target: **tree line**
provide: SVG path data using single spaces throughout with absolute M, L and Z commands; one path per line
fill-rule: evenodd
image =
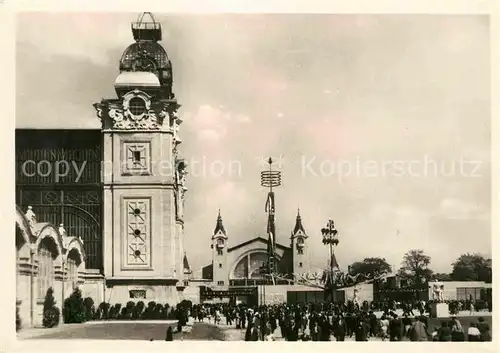
M 419 249 L 412 249 L 405 254 L 400 267 L 394 274 L 396 274 L 409 285 L 417 286 L 436 279 L 439 281 L 483 281 L 490 284 L 492 280 L 492 260 L 477 253 L 466 253 L 459 256 L 452 264 L 452 273 L 435 273 L 430 269 L 431 257 L 425 254 L 423 250 Z M 385 259 L 380 257 L 371 257 L 352 263 L 349 267 L 349 272 L 351 275 L 362 274 L 368 274 L 376 272 L 381 273 L 393 273 L 392 269 Z

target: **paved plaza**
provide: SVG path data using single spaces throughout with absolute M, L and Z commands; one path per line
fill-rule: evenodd
M 176 332 L 176 324 L 174 321 L 154 322 L 150 321 L 108 322 L 91 322 L 80 324 L 65 324 L 56 328 L 48 329 L 43 328 L 22 330 L 17 337 L 22 340 L 31 340 L 35 339 L 39 340 L 50 339 L 77 339 L 100 340 L 127 340 L 164 341 L 168 327 L 172 326 L 174 333 L 174 340 L 213 340 L 220 341 L 225 340 L 222 329 L 212 324 L 206 323 L 195 323 L 190 320 L 190 323 L 184 327 L 181 333 Z
M 121 322 L 117 321 L 97 322 L 89 322 L 81 324 L 64 324 L 58 327 L 50 329 L 41 328 L 24 330 L 18 333 L 18 338 L 22 340 L 68 339 L 113 340 L 117 339 L 126 340 L 164 341 L 168 327 L 172 326 L 176 332 L 176 321 L 131 321 Z M 236 329 L 234 325 L 225 325 L 226 319 L 222 316 L 221 324 L 216 325 L 211 322 L 196 322 L 191 318 L 181 333 L 174 333 L 174 340 L 233 341 L 244 341 L 245 329 Z M 471 322 L 476 322 L 480 316 L 484 318 L 486 323 L 492 327 L 492 318 L 490 313 L 485 312 L 472 315 L 458 316 L 465 330 L 467 330 Z M 430 319 L 429 325 L 430 329 L 440 326 L 441 321 L 446 319 Z M 284 341 L 279 328 L 275 332 L 275 341 Z M 372 341 L 382 341 L 377 337 L 368 339 Z M 354 341 L 354 337 L 346 337 L 346 341 Z M 330 341 L 335 341 L 333 335 Z

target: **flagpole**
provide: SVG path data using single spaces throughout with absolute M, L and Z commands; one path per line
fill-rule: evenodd
M 276 265 L 275 252 L 276 240 L 275 217 L 275 204 L 273 188 L 281 185 L 281 172 L 272 169 L 272 165 L 273 161 L 271 157 L 268 158 L 269 169 L 261 172 L 261 186 L 270 188 L 269 189 L 266 205 L 266 212 L 268 215 L 267 231 L 268 235 L 268 258 L 267 271 L 269 275 L 276 271 Z

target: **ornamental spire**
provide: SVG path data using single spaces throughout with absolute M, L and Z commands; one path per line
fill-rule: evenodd
M 223 223 L 220 211 L 220 209 L 219 208 L 218 215 L 216 225 L 214 232 L 214 236 L 216 234 L 220 231 L 225 235 L 226 235 L 226 232 Z
M 297 234 L 298 231 L 302 231 L 305 235 L 306 234 L 305 230 L 302 224 L 300 213 L 300 209 L 298 209 L 297 212 L 296 221 L 293 233 L 293 235 Z

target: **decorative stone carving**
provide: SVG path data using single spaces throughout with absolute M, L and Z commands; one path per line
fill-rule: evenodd
M 123 113 L 120 108 L 110 108 L 108 112 L 109 117 L 111 118 L 114 124 L 114 127 L 119 128 L 125 128 L 128 124 L 128 122 L 124 122 L 124 118 Z
M 150 142 L 139 142 L 141 141 L 133 142 L 125 141 L 122 145 L 122 154 L 125 158 L 124 163 L 122 163 L 122 175 L 151 175 L 151 146 Z
M 126 217 L 126 230 L 127 234 L 126 249 L 126 264 L 129 266 L 150 266 L 150 199 L 129 199 L 125 201 Z
M 98 103 L 96 103 L 95 105 L 94 103 L 95 110 L 96 108 L 96 113 L 99 119 L 102 121 L 103 115 L 103 108 L 104 108 L 102 104 Z
M 176 195 L 177 207 L 177 213 L 179 218 L 183 219 L 183 212 L 185 200 L 185 194 L 187 190 L 186 183 L 187 173 L 188 175 L 187 168 L 187 163 L 182 159 L 178 159 L 176 162 L 176 179 L 177 191 Z
M 58 230 L 60 234 L 62 237 L 66 237 L 67 235 L 67 233 L 64 227 L 63 223 L 62 222 L 59 226 Z
M 151 96 L 141 91 L 136 89 L 128 93 L 123 96 L 123 106 L 124 116 L 129 119 L 133 121 L 139 121 L 145 118 L 150 113 L 151 103 Z M 139 112 L 135 112 L 131 110 L 131 104 L 132 100 L 141 104 L 142 110 Z
M 164 104 L 160 102 L 155 103 L 153 108 L 152 105 L 151 96 L 139 90 L 136 89 L 124 95 L 121 103 L 114 101 L 105 101 L 94 104 L 97 115 L 101 120 L 103 127 L 108 127 L 107 119 L 111 124 L 111 128 L 121 130 L 157 130 L 162 129 L 163 121 L 166 116 Z
M 182 141 L 179 135 L 179 130 L 180 124 L 184 121 L 178 117 L 175 111 L 171 111 L 169 115 L 170 119 L 170 131 L 171 131 L 173 135 L 173 139 L 174 149 L 176 149 L 177 145 L 178 145 L 183 142 Z
M 129 291 L 129 295 L 131 299 L 146 299 L 146 290 L 140 289 L 134 289 Z
M 32 206 L 28 206 L 28 208 L 25 215 L 28 221 L 30 226 L 32 227 L 37 223 L 36 218 L 36 216 L 32 208 Z

